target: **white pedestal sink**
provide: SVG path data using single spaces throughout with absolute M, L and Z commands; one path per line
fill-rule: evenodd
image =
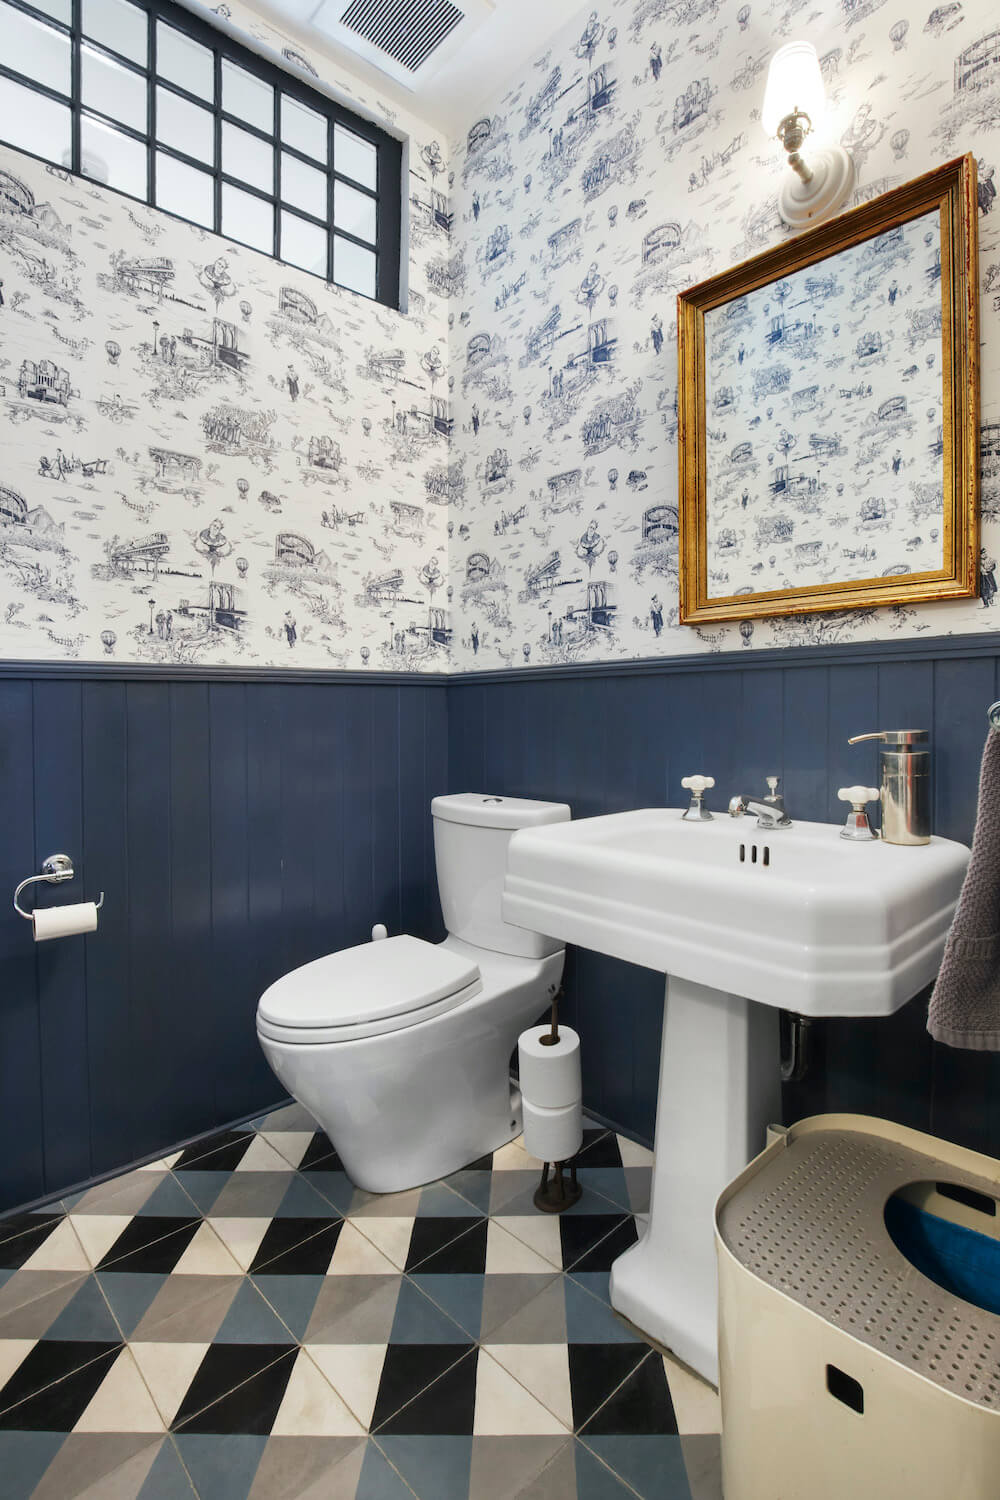
M 800 822 L 781 830 L 758 830 L 754 818 L 683 821 L 680 808 L 635 811 L 518 831 L 510 843 L 503 901 L 505 920 L 666 974 L 652 1200 L 648 1232 L 612 1267 L 612 1305 L 712 1382 L 717 1383 L 715 1262 L 712 1225 L 715 1201 L 725 1186 L 764 1145 L 765 1127 L 780 1118 L 778 1008 L 810 1016 L 886 1016 L 934 979 L 969 856 L 966 846 L 940 838 L 916 847 L 842 840 L 839 825 Z

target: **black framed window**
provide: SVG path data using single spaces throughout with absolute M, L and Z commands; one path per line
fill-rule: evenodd
M 0 0 L 0 141 L 394 308 L 399 300 L 401 142 L 167 0 Z

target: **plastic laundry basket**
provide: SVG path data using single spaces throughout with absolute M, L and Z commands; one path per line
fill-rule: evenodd
M 798 1122 L 765 1150 L 723 1193 L 717 1205 L 723 1477 L 725 1500 L 1000 1500 L 1000 1162 L 886 1121 L 858 1116 L 826 1115 Z

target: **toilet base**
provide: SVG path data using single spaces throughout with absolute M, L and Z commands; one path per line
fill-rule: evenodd
M 402 1030 L 354 1040 L 312 1044 L 279 1042 L 258 1032 L 261 1047 L 281 1083 L 315 1118 L 330 1138 L 348 1176 L 357 1188 L 374 1193 L 400 1192 L 437 1181 L 494 1152 L 520 1134 L 522 1127 L 521 1095 L 510 1083 L 510 1058 L 520 1033 L 537 1020 L 562 976 L 563 952 L 536 961 L 484 952 L 477 956 L 483 980 L 482 992 L 451 1010 Z

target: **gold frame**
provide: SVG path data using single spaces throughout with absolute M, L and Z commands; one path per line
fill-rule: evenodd
M 694 625 L 813 612 L 974 597 L 979 593 L 979 365 L 976 164 L 970 153 L 678 294 L 679 581 L 681 623 Z M 704 320 L 709 310 L 926 213 L 938 207 L 941 227 L 944 482 L 943 567 L 935 571 L 714 598 L 708 595 L 706 530 L 707 494 Z

